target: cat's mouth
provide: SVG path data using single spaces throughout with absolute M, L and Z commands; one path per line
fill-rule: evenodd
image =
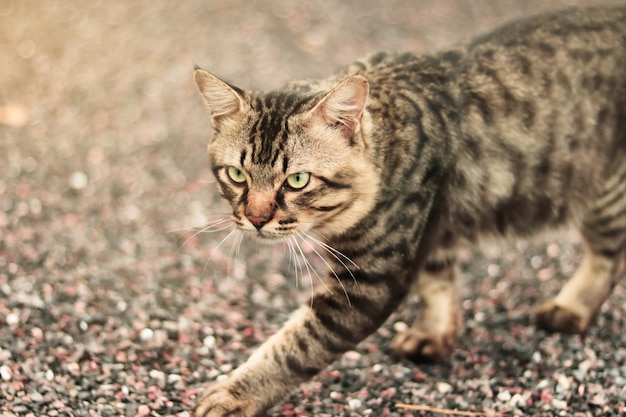
M 254 232 L 248 234 L 250 234 L 258 241 L 271 244 L 281 240 L 285 237 L 282 235 L 267 231 L 263 230 L 257 230 Z

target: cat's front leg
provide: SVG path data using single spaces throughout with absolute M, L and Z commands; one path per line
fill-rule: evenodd
M 344 287 L 331 287 L 332 293 L 325 289 L 314 296 L 309 304 L 300 308 L 282 329 L 265 342 L 244 364 L 233 372 L 226 380 L 213 385 L 199 402 L 195 413 L 196 417 L 248 417 L 259 416 L 303 382 L 311 378 L 346 351 L 352 349 L 383 322 L 395 308 L 404 290 L 394 285 L 369 284 L 363 281 L 357 285 L 344 281 Z
M 415 291 L 420 298 L 421 304 L 420 314 L 410 327 L 397 335 L 392 342 L 391 349 L 398 355 L 416 362 L 436 362 L 446 359 L 451 353 L 455 343 L 458 324 L 458 298 L 457 294 L 455 253 L 445 250 L 436 250 L 427 260 L 421 269 L 415 284 Z
M 335 356 L 324 352 L 316 341 L 311 340 L 314 336 L 309 329 L 315 324 L 315 313 L 309 306 L 299 309 L 282 329 L 270 338 L 240 367 L 233 372 L 226 380 L 211 385 L 200 401 L 195 412 L 196 417 L 246 417 L 259 416 L 299 384 L 307 380 L 333 360 Z

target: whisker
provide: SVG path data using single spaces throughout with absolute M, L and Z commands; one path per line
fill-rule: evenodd
M 222 231 L 234 226 L 233 225 L 229 218 L 221 218 L 223 219 L 218 219 L 198 227 L 200 228 L 196 230 L 196 227 L 187 229 L 183 229 L 180 231 L 186 231 L 195 230 L 195 232 L 190 236 L 179 246 L 178 251 L 179 251 L 190 241 L 196 237 L 200 234 L 205 233 L 212 233 Z
M 296 282 L 296 288 L 299 288 L 300 282 L 300 277 L 298 274 L 298 270 L 300 267 L 300 272 L 302 276 L 301 264 L 297 258 L 297 254 L 290 239 L 286 237 L 283 239 L 283 243 L 286 244 L 289 250 L 289 257 L 288 272 L 293 265 Z
M 315 238 L 309 234 L 305 232 L 297 233 L 305 237 L 321 247 L 342 265 L 345 269 L 350 275 L 358 290 L 359 290 L 359 284 L 356 279 L 352 271 L 344 261 L 345 260 L 357 269 L 360 269 L 360 267 L 348 257 L 340 251 L 334 248 L 326 243 L 319 240 Z
M 189 231 L 194 231 L 200 229 L 206 228 L 207 226 L 214 225 L 219 225 L 220 223 L 229 222 L 230 220 L 229 215 L 227 214 L 222 217 L 218 218 L 207 223 L 202 223 L 194 226 L 179 228 L 181 229 L 174 229 L 166 231 L 166 233 L 177 233 Z
M 206 271 L 206 269 L 209 263 L 213 258 L 213 257 L 217 251 L 224 243 L 235 235 L 238 231 L 238 229 L 233 229 L 227 236 L 223 238 L 217 246 L 212 250 L 210 255 L 206 262 L 205 263 L 203 271 L 203 276 Z
M 313 283 L 311 272 L 315 275 L 322 284 L 331 295 L 333 292 L 326 283 L 321 277 L 316 270 L 310 263 L 304 254 L 300 245 L 296 240 L 295 236 L 292 236 L 292 242 L 298 250 L 302 260 L 308 272 L 309 277 L 310 281 L 312 294 L 311 303 L 313 300 L 313 296 L 314 292 Z
M 244 233 L 240 233 L 237 247 L 236 254 L 237 259 L 241 259 L 241 248 L 244 237 Z
M 320 254 L 310 242 L 308 242 L 298 231 L 297 235 L 301 238 L 302 242 L 306 244 L 309 248 L 313 250 L 316 255 L 320 258 L 330 271 L 337 281 L 341 287 L 346 297 L 348 304 L 351 305 L 351 302 L 347 291 L 342 281 L 339 277 L 335 271 L 325 258 L 325 257 Z
M 237 256 L 236 255 L 236 249 L 241 243 L 242 238 L 243 240 L 243 234 L 239 234 L 239 239 L 233 240 L 231 246 L 228 261 L 227 268 L 227 272 L 230 276 L 233 269 L 232 270 L 233 259 L 233 255 Z

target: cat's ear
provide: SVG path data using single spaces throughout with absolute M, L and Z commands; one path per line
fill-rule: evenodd
M 194 72 L 194 79 L 199 90 L 207 105 L 212 118 L 214 128 L 224 119 L 235 115 L 243 110 L 244 106 L 244 102 L 241 95 L 242 91 L 228 84 L 212 74 L 197 67 Z
M 369 84 L 366 78 L 360 75 L 354 75 L 345 79 L 331 90 L 312 110 L 314 117 L 331 127 L 338 129 L 347 140 L 351 140 L 360 128 L 363 115 L 369 91 Z

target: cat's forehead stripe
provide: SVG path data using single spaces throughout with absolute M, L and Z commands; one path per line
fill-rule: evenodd
M 304 110 L 311 101 L 311 97 L 302 96 L 290 91 L 279 91 L 257 96 L 252 103 L 252 107 L 259 114 L 253 122 L 249 139 L 252 150 L 251 158 L 252 163 L 273 166 L 279 161 L 289 135 L 289 128 L 288 121 L 291 116 Z M 283 159 L 283 170 L 286 170 L 285 162 Z

